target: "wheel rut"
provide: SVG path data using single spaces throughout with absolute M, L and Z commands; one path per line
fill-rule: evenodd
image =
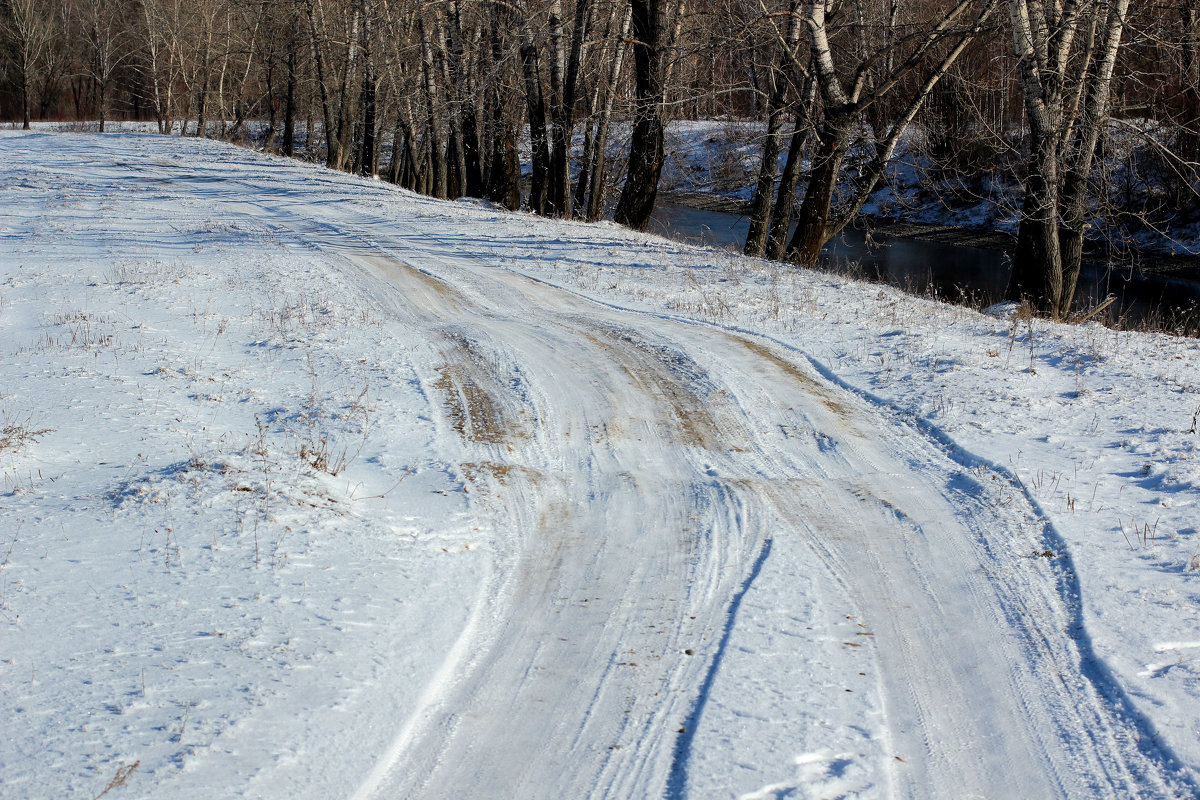
M 498 570 L 505 575 L 477 652 L 420 726 L 422 733 L 396 760 L 373 796 L 442 797 L 478 794 L 517 797 L 687 796 L 694 775 L 693 738 L 721 663 L 737 606 L 769 554 L 787 552 L 838 588 L 871 638 L 857 643 L 876 670 L 887 721 L 877 734 L 876 793 L 908 797 L 984 797 L 1001 785 L 1005 797 L 1119 796 L 1132 791 L 1167 796 L 1162 778 L 1113 732 L 1090 738 L 1091 753 L 1073 739 L 1098 725 L 1117 726 L 1094 691 L 1056 676 L 1079 666 L 1069 636 L 1040 634 L 1021 620 L 1064 618 L 1052 581 L 1024 574 L 1013 587 L 995 588 L 996 573 L 1011 581 L 1018 562 L 995 543 L 1021 534 L 935 445 L 855 397 L 832 387 L 774 345 L 742 334 L 631 314 L 462 258 L 425 269 L 385 262 L 368 265 L 401 288 L 394 311 L 430 329 L 430 389 L 461 446 L 456 466 L 504 541 Z M 966 596 L 971 607 L 955 609 L 945 598 Z

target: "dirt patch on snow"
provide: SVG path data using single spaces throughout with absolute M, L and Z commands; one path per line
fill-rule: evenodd
M 382 256 L 359 256 L 354 257 L 368 266 L 372 271 L 405 288 L 405 294 L 412 302 L 415 310 L 432 307 L 453 311 L 464 310 L 468 304 L 459 292 L 448 284 L 398 259 Z
M 535 482 L 543 478 L 543 473 L 527 467 L 490 461 L 462 462 L 460 467 L 464 476 L 470 483 L 478 485 L 491 480 L 503 486 L 508 486 L 516 480 L 525 480 L 531 482 Z
M 711 384 L 702 370 L 689 358 L 679 351 L 643 340 L 624 329 L 597 326 L 580 333 L 623 370 L 635 386 L 662 403 L 666 412 L 663 416 L 670 428 L 669 438 L 681 444 L 710 449 L 741 449 L 729 443 L 713 417 L 711 407 L 717 390 Z
M 833 395 L 828 387 L 803 371 L 795 365 L 787 361 L 761 344 L 741 337 L 732 337 L 757 356 L 767 361 L 801 384 L 807 393 L 818 398 L 828 409 L 844 419 L 848 419 L 852 413 L 851 409 Z
M 451 330 L 446 337 L 445 363 L 437 368 L 439 378 L 432 385 L 441 395 L 443 406 L 455 431 L 465 440 L 480 444 L 512 446 L 515 442 L 528 436 L 524 403 L 508 389 L 515 382 L 510 375 L 501 375 L 495 359 L 489 358 L 475 341 Z

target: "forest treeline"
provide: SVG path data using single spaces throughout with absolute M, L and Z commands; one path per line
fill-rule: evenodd
M 162 134 L 249 139 L 284 155 L 322 159 L 329 167 L 374 176 L 435 197 L 474 196 L 545 215 L 597 219 L 611 210 L 618 222 L 644 230 L 654 205 L 665 156 L 665 127 L 670 119 L 759 120 L 761 153 L 745 252 L 808 265 L 884 183 L 896 155 L 919 140 L 926 161 L 968 194 L 1004 166 L 1024 192 L 1010 293 L 1058 319 L 1070 314 L 1086 230 L 1111 197 L 1101 166 L 1109 139 L 1122 123 L 1137 137 L 1159 214 L 1195 211 L 1200 155 L 1200 0 L 401 0 L 0 0 L 0 117 L 28 127 L 35 120 L 87 120 L 104 129 L 114 120 L 153 120 Z

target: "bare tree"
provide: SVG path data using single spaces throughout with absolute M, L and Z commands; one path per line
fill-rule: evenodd
M 326 164 L 333 169 L 344 169 L 351 157 L 349 142 L 354 111 L 352 104 L 357 104 L 357 76 L 360 41 L 359 27 L 362 23 L 362 10 L 358 2 L 351 0 L 305 0 L 305 10 L 309 28 L 311 49 L 324 124 L 323 130 L 326 147 Z
M 631 140 L 626 178 L 615 213 L 615 221 L 636 230 L 646 230 L 654 206 L 665 155 L 664 150 L 665 127 L 664 106 L 667 84 L 668 57 L 677 20 L 682 18 L 682 0 L 630 0 L 632 10 L 631 27 L 633 38 L 635 85 L 634 126 Z
M 576 0 L 569 54 L 564 47 L 565 34 L 560 18 L 560 0 L 550 0 L 551 74 L 551 162 L 549 204 L 554 214 L 561 216 L 570 216 L 572 212 L 570 154 L 579 86 L 584 41 L 588 30 L 590 5 L 589 0 Z
M 526 110 L 530 135 L 532 164 L 529 206 L 535 213 L 543 214 L 552 209 L 549 200 L 550 168 L 550 156 L 546 100 L 541 78 L 540 55 L 531 30 L 528 9 L 523 5 L 516 11 L 520 15 L 519 26 L 521 67 L 526 99 Z
M 25 125 L 58 109 L 68 77 L 77 116 L 95 114 L 104 131 L 116 109 L 139 116 L 152 110 L 161 132 L 234 137 L 256 116 L 268 121 L 268 148 L 282 116 L 282 152 L 293 154 L 303 125 L 310 159 L 322 152 L 329 167 L 382 175 L 408 188 L 442 197 L 487 196 L 510 207 L 520 205 L 522 182 L 517 146 L 522 130 L 529 130 L 528 207 L 537 212 L 598 218 L 606 211 L 606 191 L 621 183 L 615 219 L 643 230 L 654 207 L 664 162 L 666 117 L 727 115 L 764 122 L 747 252 L 808 264 L 880 186 L 909 126 L 922 120 L 935 139 L 969 136 L 971 127 L 1028 131 L 1024 210 L 1010 295 L 1026 297 L 1055 317 L 1068 313 L 1074 292 L 1110 95 L 1122 91 L 1156 130 L 1157 163 L 1176 180 L 1156 202 L 1165 207 L 1194 186 L 1200 141 L 1200 0 L 1168 0 L 1135 16 L 1137 46 L 1121 49 L 1130 0 L 1006 0 L 1014 46 L 989 37 L 1000 0 L 337 0 L 0 0 L 4 93 Z M 625 159 L 611 157 L 609 132 L 620 122 L 631 131 Z M 977 170 L 978 158 L 958 158 L 946 147 L 945 172 Z M 981 92 L 990 99 L 987 113 L 951 114 Z M 1010 134 L 993 133 L 989 147 L 1019 153 Z M 938 108 L 925 108 L 936 88 Z M 952 86 L 938 90 L 953 68 Z
M 143 42 L 145 52 L 144 65 L 152 95 L 152 101 L 160 134 L 171 134 L 179 116 L 178 95 L 179 87 L 185 82 L 186 43 L 191 27 L 188 0 L 140 0 L 142 8 Z M 182 115 L 186 129 L 187 110 Z
M 47 0 L 50 33 L 41 64 L 36 94 L 38 101 L 38 117 L 46 120 L 60 101 L 61 85 L 74 65 L 76 47 L 73 35 L 77 28 L 75 3 L 70 0 Z
M 42 0 L 5 0 L 0 9 L 0 32 L 8 44 L 9 56 L 21 99 L 23 129 L 30 130 L 33 104 L 34 83 L 45 68 L 45 60 L 55 32 L 55 21 L 51 4 Z
M 822 105 L 810 175 L 797 218 L 797 226 L 788 248 L 788 258 L 803 265 L 814 265 L 823 246 L 851 221 L 881 182 L 898 144 L 931 92 L 968 45 L 983 29 L 998 0 L 961 0 L 944 12 L 933 25 L 915 19 L 901 26 L 898 2 L 892 4 L 885 18 L 875 23 L 881 35 L 867 42 L 868 20 L 860 14 L 841 34 L 860 37 L 857 46 L 843 47 L 836 55 L 832 44 L 835 32 L 824 0 L 807 1 L 803 16 L 809 32 L 809 58 Z M 872 156 L 860 165 L 846 187 L 843 163 L 854 142 L 864 114 L 889 99 L 900 109 L 893 118 L 876 116 Z M 852 68 L 839 68 L 835 57 L 850 57 Z M 795 57 L 795 69 L 808 69 L 807 62 Z M 973 8 L 976 14 L 968 23 L 959 24 Z M 912 80 L 919 70 L 926 71 L 923 79 Z M 838 193 L 846 198 L 834 206 Z
M 489 133 L 491 140 L 485 192 L 487 197 L 512 211 L 521 207 L 521 176 L 517 145 L 517 121 L 521 117 L 518 107 L 519 68 L 514 65 L 515 57 L 505 29 L 511 21 L 511 7 L 492 2 L 488 9 L 488 35 L 490 46 L 490 78 L 488 86 L 492 111 Z
M 616 37 L 609 39 L 609 47 L 600 62 L 609 68 L 597 78 L 593 106 L 597 111 L 594 118 L 588 125 L 584 158 L 576 194 L 576 212 L 591 222 L 600 219 L 604 211 L 604 195 L 606 176 L 608 139 L 614 105 L 618 92 L 618 82 L 623 68 L 631 22 L 631 8 L 624 3 L 613 7 L 609 23 L 610 29 L 615 19 L 620 18 L 619 28 L 615 29 Z
M 287 157 L 295 154 L 295 135 L 299 101 L 297 94 L 303 65 L 302 37 L 300 33 L 300 13 L 294 1 L 283 5 L 280 17 L 283 35 L 284 60 L 286 65 L 286 77 L 284 99 L 284 116 L 281 149 L 281 153 Z M 306 131 L 306 136 L 310 136 L 312 131 Z
M 1081 261 L 1087 185 L 1097 141 L 1106 119 L 1113 70 L 1123 31 L 1129 0 L 1066 0 L 1060 3 L 1041 0 L 1009 0 L 1009 10 L 1029 131 L 1029 151 L 1024 201 L 1008 294 L 1011 299 L 1027 299 L 1052 318 L 1062 318 L 1070 312 Z
M 113 78 L 116 71 L 130 56 L 129 43 L 131 32 L 125 23 L 127 18 L 128 4 L 119 0 L 84 0 L 81 4 L 81 25 L 86 52 L 83 61 L 85 72 L 97 89 L 96 106 L 100 132 L 105 132 L 111 102 Z
M 1187 162 L 1193 163 L 1200 162 L 1200 0 L 1177 0 L 1181 26 L 1181 94 L 1183 114 L 1179 124 L 1178 148 L 1180 157 Z
M 796 191 L 800 176 L 803 154 L 816 133 L 808 113 L 814 108 L 816 99 L 816 83 L 810 76 L 803 92 L 804 98 L 796 107 L 788 151 L 778 185 L 771 213 L 769 231 L 764 255 L 773 260 L 784 260 L 788 236 L 795 210 Z
M 749 228 L 744 248 L 746 255 L 760 256 L 764 254 L 767 245 L 776 179 L 778 175 L 778 159 L 783 137 L 783 130 L 789 112 L 788 94 L 794 91 L 791 78 L 797 74 L 791 69 L 789 57 L 796 49 L 802 33 L 802 21 L 799 12 L 800 0 L 790 0 L 787 16 L 786 34 L 782 39 L 783 51 L 777 55 L 766 74 L 767 106 L 767 126 L 764 139 L 758 179 L 756 183 Z

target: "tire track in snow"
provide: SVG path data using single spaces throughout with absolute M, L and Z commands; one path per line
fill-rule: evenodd
M 935 445 L 848 394 L 844 396 L 767 345 L 746 336 L 612 310 L 515 275 L 476 272 L 469 258 L 438 261 L 438 269 L 480 299 L 478 325 L 523 355 L 554 414 L 584 417 L 567 423 L 544 410 L 538 435 L 550 451 L 567 446 L 564 432 L 594 429 L 618 415 L 623 436 L 575 441 L 575 464 L 589 490 L 580 498 L 571 479 L 555 488 L 505 486 L 500 503 L 510 512 L 557 494 L 558 528 L 527 524 L 520 567 L 539 602 L 513 601 L 521 620 L 506 619 L 494 653 L 467 682 L 470 689 L 449 702 L 437 736 L 404 763 L 428 780 L 397 784 L 406 796 L 443 796 L 499 787 L 509 796 L 686 796 L 695 755 L 671 733 L 684 718 L 702 726 L 707 690 L 718 671 L 710 645 L 704 670 L 684 661 L 629 680 L 630 661 L 620 660 L 621 645 L 636 637 L 636 619 L 620 606 L 647 603 L 646 590 L 616 594 L 600 612 L 592 601 L 569 608 L 552 597 L 573 587 L 622 584 L 608 575 L 622 524 L 641 535 L 620 543 L 650 564 L 687 554 L 692 568 L 630 574 L 622 580 L 695 588 L 687 604 L 651 591 L 649 607 L 676 629 L 668 642 L 687 642 L 696 630 L 720 630 L 760 543 L 783 522 L 773 542 L 801 539 L 836 576 L 872 630 L 890 750 L 903 757 L 874 766 L 900 797 L 1172 796 L 1158 764 L 1145 762 L 1085 681 L 1067 679 L 1077 656 L 1060 628 L 1061 602 L 1046 579 L 1019 574 L 1008 537 L 1019 542 L 1021 519 L 1000 515 Z M 656 696 L 657 706 L 633 721 L 612 703 L 613 688 L 632 696 Z M 582 370 L 598 374 L 587 392 L 552 397 L 548 384 Z M 590 666 L 567 686 L 541 677 L 538 660 Z M 555 616 L 591 643 L 585 654 L 571 654 L 554 642 Z M 628 483 L 620 491 L 602 488 L 605 459 L 616 459 Z M 487 751 L 501 741 L 523 761 L 516 765 Z M 703 536 L 693 537 L 681 520 L 702 518 Z M 631 468 L 630 460 L 648 462 L 658 482 Z M 615 505 L 638 510 L 632 517 L 606 518 Z M 730 558 L 740 566 L 735 575 L 722 574 L 719 564 Z M 694 409 L 703 410 L 702 436 L 691 423 Z M 777 487 L 788 476 L 806 476 L 783 492 Z
M 660 769 L 643 774 L 637 766 L 670 755 L 669 723 L 686 715 L 687 699 L 678 688 L 693 685 L 704 661 L 683 653 L 689 618 L 700 618 L 692 628 L 718 623 L 725 604 L 713 602 L 713 594 L 732 582 L 714 562 L 728 553 L 737 562 L 761 537 L 744 540 L 720 495 L 730 490 L 695 472 L 687 454 L 726 442 L 708 408 L 715 390 L 704 383 L 702 371 L 679 351 L 608 321 L 597 322 L 568 313 L 539 321 L 532 331 L 505 320 L 506 346 L 522 348 L 531 374 L 537 362 L 553 366 L 541 372 L 543 393 L 554 393 L 554 375 L 570 372 L 572 364 L 597 373 L 582 393 L 577 382 L 538 412 L 542 427 L 564 434 L 539 450 L 536 441 L 488 452 L 491 466 L 476 474 L 476 492 L 498 498 L 511 529 L 524 532 L 511 589 L 513 608 L 498 620 L 497 645 L 447 708 L 424 749 L 419 743 L 407 763 L 419 763 L 420 782 L 400 778 L 401 793 L 440 796 L 486 785 L 508 796 L 535 796 L 552 786 L 567 796 L 610 795 L 641 781 L 641 792 L 662 773 Z M 646 448 L 664 453 L 660 471 L 645 463 Z M 489 310 L 473 307 L 471 314 L 481 329 L 488 327 Z M 563 760 L 588 765 L 571 776 L 562 775 Z M 548 473 L 551 465 L 559 480 L 530 482 L 528 475 Z M 494 754 L 499 726 L 508 747 Z M 391 271 L 410 291 L 411 275 Z M 463 437 L 468 447 L 495 444 Z M 654 693 L 655 687 L 666 702 L 645 703 Z M 526 763 L 514 765 L 508 753 L 516 751 Z M 495 395 L 487 404 L 502 406 L 509 402 Z M 565 674 L 552 669 L 559 662 L 571 666 Z M 540 752 L 550 771 L 538 771 Z M 474 341 L 493 337 L 476 330 Z M 579 665 L 598 667 L 580 674 Z
M 884 416 L 875 420 L 876 437 L 838 437 L 830 453 L 811 468 L 826 475 L 826 486 L 807 505 L 826 510 L 796 521 L 814 532 L 810 541 L 843 576 L 867 576 L 844 584 L 872 624 L 894 747 L 909 754 L 904 768 L 889 763 L 897 794 L 908 797 L 1186 796 L 1189 791 L 1172 776 L 1170 766 L 1141 756 L 1136 735 L 1078 672 L 1080 654 L 1069 634 L 1071 613 L 1055 590 L 1053 577 L 1029 568 L 1039 537 L 1032 507 L 1002 514 L 985 484 L 990 474 L 968 475 L 914 429 L 905 430 Z M 833 411 L 842 419 L 850 406 L 859 431 L 869 429 L 869 411 L 850 396 Z M 827 418 L 813 426 L 836 432 L 836 420 Z M 789 375 L 795 371 L 771 357 Z
M 645 591 L 616 592 L 599 612 L 556 601 L 552 593 L 579 587 L 578 577 L 606 586 L 608 564 L 636 555 L 650 562 L 638 576 L 673 582 L 676 592 L 658 592 L 651 605 L 670 633 L 638 640 L 678 643 L 722 619 L 736 577 L 722 576 L 722 558 L 744 565 L 777 516 L 814 548 L 872 621 L 894 745 L 919 752 L 909 767 L 886 766 L 900 795 L 1080 796 L 1171 795 L 1161 764 L 1140 754 L 1136 736 L 1078 672 L 1079 653 L 1065 632 L 1073 622 L 1053 587 L 1053 577 L 1024 571 L 1006 544 L 1023 541 L 1020 521 L 987 508 L 986 487 L 955 483 L 963 474 L 923 438 L 838 396 L 807 377 L 771 375 L 753 403 L 747 386 L 771 371 L 788 375 L 788 359 L 759 352 L 756 365 L 731 354 L 751 339 L 724 347 L 721 333 L 584 303 L 564 292 L 526 285 L 520 291 L 539 303 L 513 305 L 528 317 L 518 322 L 478 288 L 513 290 L 523 279 L 486 275 L 448 246 L 452 261 L 427 267 L 477 289 L 468 304 L 460 292 L 435 304 L 449 377 L 442 388 L 449 425 L 463 435 L 463 467 L 515 530 L 511 567 L 523 580 L 496 583 L 516 600 L 488 607 L 489 621 L 513 634 L 515 652 L 501 634 L 483 635 L 446 667 L 422 714 L 365 789 L 387 786 L 397 766 L 425 763 L 453 773 L 454 757 L 505 739 L 505 725 L 470 717 L 470 698 L 489 700 L 539 683 L 532 660 L 567 652 L 537 640 L 554 613 L 598 638 L 577 664 L 604 664 L 589 680 L 582 721 L 550 713 L 542 726 L 518 716 L 516 725 L 536 732 L 528 757 L 552 762 L 536 775 L 496 762 L 422 784 L 429 795 L 437 787 L 493 788 L 488 779 L 505 775 L 532 797 L 660 789 L 670 773 L 669 719 L 690 702 L 670 699 L 635 722 L 608 720 L 613 686 L 637 694 L 655 686 L 686 695 L 704 681 L 699 659 L 658 668 L 653 679 L 628 680 L 629 664 L 597 657 L 624 637 L 637 638 L 637 620 L 621 606 L 643 602 Z M 288 232 L 322 250 L 389 246 L 384 230 L 348 229 L 275 197 L 272 209 L 242 202 L 237 210 Z M 639 339 L 664 352 L 686 353 L 717 391 L 708 395 L 632 342 Z M 553 384 L 554 369 L 601 368 L 601 383 L 577 398 Z M 631 333 L 613 344 L 626 367 L 620 373 L 580 339 L 610 340 L 612 326 Z M 528 366 L 533 396 L 512 392 L 493 361 Z M 643 515 L 670 535 L 617 540 L 595 532 L 634 521 L 633 531 L 648 532 Z M 599 738 L 598 732 L 632 738 L 627 754 L 583 752 Z M 795 473 L 820 477 L 824 485 L 800 483 L 794 497 L 760 491 Z M 709 470 L 731 474 L 742 509 L 724 505 Z M 526 432 L 507 441 L 474 433 L 527 418 Z M 673 438 L 688 431 L 695 408 L 710 416 L 690 441 Z M 199 180 L 195 186 L 214 197 L 228 192 L 219 180 Z M 991 719 L 954 719 L 955 713 L 971 715 L 971 704 L 988 706 Z M 564 732 L 570 747 L 546 747 L 538 738 Z M 588 760 L 578 774 L 562 775 L 552 765 Z M 579 416 L 558 415 L 564 401 L 582 400 Z M 633 398 L 645 403 L 633 414 L 613 407 Z M 442 291 L 432 274 L 417 293 Z M 549 331 L 567 357 L 538 339 Z M 804 431 L 804 437 L 774 435 L 781 426 Z M 970 615 L 946 602 L 969 597 Z M 462 318 L 466 307 L 484 312 L 478 320 Z M 576 446 L 574 460 L 562 452 L 568 439 Z M 465 354 L 453 331 L 476 349 Z M 483 738 L 463 744 L 473 726 Z M 688 629 L 687 610 L 703 617 Z M 983 704 L 972 683 L 988 688 Z M 187 166 L 171 165 L 170 172 L 187 175 Z M 685 569 L 671 561 L 696 557 Z M 536 612 L 517 621 L 508 612 Z M 754 410 L 765 398 L 771 413 Z
M 761 571 L 770 554 L 774 539 L 768 538 L 763 541 L 761 549 L 747 577 L 730 603 L 722 637 L 711 659 L 703 681 L 699 688 L 696 701 L 687 717 L 675 744 L 666 791 L 667 800 L 682 800 L 687 796 L 688 764 L 696 732 L 711 692 L 715 677 L 720 667 L 743 600 Z
M 1055 597 L 1051 629 L 1021 611 L 1021 592 L 1029 587 L 1024 583 L 1013 587 L 1003 580 L 997 584 L 1008 596 L 1009 621 L 1017 628 L 1025 630 L 1030 642 L 1054 641 L 1067 636 L 1070 644 L 1053 669 L 1059 674 L 1080 682 L 1074 689 L 1087 698 L 1073 707 L 1071 715 L 1081 720 L 1073 737 L 1100 752 L 1112 747 L 1114 740 L 1125 754 L 1132 780 L 1153 788 L 1153 793 L 1145 796 L 1200 797 L 1200 789 L 1173 751 L 1160 740 L 1151 721 L 1136 708 L 1125 690 L 1094 651 L 1083 622 L 1078 581 L 1067 545 L 1029 490 L 1009 468 L 966 451 L 954 439 L 928 420 L 920 419 L 910 422 L 955 464 L 972 475 L 981 475 L 1015 489 L 1025 503 L 1028 520 L 1040 531 L 1028 537 L 1032 552 L 1040 553 L 1048 549 L 1055 553 L 1057 563 L 1046 581 L 1054 583 L 1055 591 L 1049 593 L 1043 584 L 1035 588 Z M 844 382 L 832 370 L 807 354 L 796 353 L 831 384 L 866 401 L 885 415 L 901 417 L 888 401 Z M 985 537 L 981 540 L 990 558 L 998 541 Z M 1102 771 L 1112 771 L 1112 765 L 1104 763 Z M 1135 750 L 1142 758 L 1131 757 Z
M 1078 669 L 1082 654 L 1072 636 L 1075 611 L 1059 592 L 1044 562 L 1029 555 L 1040 551 L 1042 514 L 1031 505 L 1001 512 L 996 496 L 1008 479 L 981 467 L 970 472 L 880 403 L 865 406 L 880 417 L 879 428 L 899 431 L 901 438 L 889 447 L 900 460 L 892 464 L 849 440 L 839 480 L 849 491 L 844 500 L 830 508 L 855 535 L 813 540 L 845 575 L 864 573 L 872 578 L 846 584 L 864 609 L 896 609 L 894 597 L 923 602 L 925 613 L 886 613 L 877 619 L 892 630 L 875 642 L 899 645 L 879 648 L 889 712 L 899 745 L 906 740 L 921 745 L 929 764 L 917 769 L 894 770 L 898 793 L 904 796 L 999 797 L 1058 796 L 1191 796 L 1192 788 L 1166 757 L 1145 745 L 1119 705 L 1112 707 Z M 970 616 L 940 600 L 955 585 L 964 587 L 978 616 L 961 625 Z M 878 536 L 855 518 L 880 517 L 879 531 L 891 529 L 900 536 Z M 839 543 L 851 539 L 875 545 L 856 553 Z M 921 496 L 947 504 L 942 517 Z M 960 675 L 937 654 L 955 655 Z M 971 659 L 992 667 L 972 673 Z M 850 514 L 856 499 L 866 512 Z M 855 563 L 870 557 L 872 570 Z M 934 491 L 914 491 L 922 483 Z M 937 731 L 953 732 L 937 741 Z

